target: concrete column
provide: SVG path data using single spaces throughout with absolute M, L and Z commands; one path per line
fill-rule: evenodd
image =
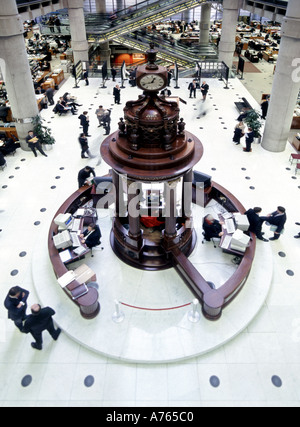
M 199 44 L 202 46 L 207 46 L 209 43 L 209 32 L 210 28 L 211 8 L 211 4 L 209 3 L 208 4 L 204 4 L 201 6 L 201 10 L 200 31 L 200 35 Z
M 32 119 L 39 114 L 29 63 L 27 55 L 23 33 L 23 21 L 18 12 L 15 0 L 0 0 L 0 9 L 1 13 L 0 20 L 0 64 L 6 86 L 8 96 L 11 106 L 12 114 L 16 121 L 16 127 L 21 145 L 24 150 L 29 150 L 28 146 L 25 141 L 28 131 L 32 129 Z
M 109 42 L 103 42 L 105 43 L 101 43 L 100 48 L 101 52 L 100 53 L 101 57 L 101 61 L 103 64 L 106 60 L 107 62 L 107 68 L 110 69 L 111 67 L 111 50 L 109 47 Z M 96 13 L 106 13 L 106 1 L 104 0 L 95 0 L 96 8 Z
M 262 147 L 268 151 L 277 152 L 281 152 L 285 150 L 286 145 L 288 138 L 295 106 L 300 87 L 300 9 L 298 0 L 289 0 L 286 15 L 282 23 L 280 48 L 272 88 L 270 101 L 262 143 Z
M 108 41 L 100 44 L 100 49 L 101 61 L 103 64 L 106 60 L 107 62 L 107 68 L 110 69 L 111 67 L 111 50 L 109 47 L 109 43 Z
M 97 13 L 106 13 L 106 0 L 95 0 L 96 12 Z
M 88 44 L 86 35 L 86 31 L 84 13 L 84 0 L 67 0 L 70 25 L 71 39 L 75 66 L 79 61 L 85 62 L 89 62 L 88 48 Z
M 237 23 L 240 4 L 240 0 L 223 0 L 223 10 L 222 29 L 221 38 L 219 46 L 219 61 L 224 62 L 230 68 L 232 68 L 233 57 L 235 49 L 236 25 Z

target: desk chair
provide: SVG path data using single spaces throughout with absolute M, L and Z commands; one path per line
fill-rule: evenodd
M 91 257 L 94 257 L 93 250 L 95 248 L 96 248 L 101 245 L 101 244 L 100 240 L 99 243 L 96 245 L 90 248 L 91 252 Z M 99 248 L 101 249 L 101 251 L 105 249 L 103 247 Z
M 298 163 L 298 160 L 300 160 L 300 154 L 296 154 L 292 153 L 290 156 L 289 160 L 291 165 L 292 165 L 294 161 L 295 159 Z
M 209 241 L 213 242 L 214 248 L 218 247 L 217 246 L 215 240 L 215 238 L 211 237 L 210 240 L 207 240 L 205 237 L 205 232 L 202 232 L 203 237 L 202 242 L 203 245 L 205 242 L 211 242 Z
M 295 174 L 297 174 L 297 173 L 300 168 L 300 163 L 297 163 L 296 165 Z
M 4 171 L 4 170 L 7 166 L 7 165 L 6 161 L 4 164 L 0 166 L 2 171 Z

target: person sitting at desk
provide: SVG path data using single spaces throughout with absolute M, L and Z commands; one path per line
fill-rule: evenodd
M 14 138 L 6 138 L 6 136 L 3 142 L 2 140 L 3 145 L 1 145 L 1 152 L 3 155 L 7 155 L 16 151 L 16 149 L 20 147 L 20 144 L 16 144 L 13 139 Z
M 89 166 L 86 166 L 86 167 L 80 170 L 78 174 L 78 180 L 79 188 L 87 184 L 89 184 L 88 179 L 89 179 L 91 174 L 95 177 L 96 176 L 95 172 L 93 168 Z
M 243 214 L 247 216 L 249 223 L 249 231 L 254 233 L 258 239 L 264 241 L 264 242 L 268 242 L 268 240 L 263 237 L 262 229 L 262 225 L 264 221 L 264 217 L 259 217 L 259 213 L 263 210 L 259 207 L 254 207 L 253 209 L 249 209 Z
M 101 233 L 99 226 L 96 224 L 90 224 L 86 230 L 81 234 L 80 233 L 81 243 L 86 245 L 90 249 L 94 247 L 99 245 L 101 243 L 100 240 L 102 236 Z
M 212 215 L 209 214 L 204 217 L 203 222 L 204 240 L 209 241 L 213 238 L 217 238 L 221 237 L 224 233 L 222 230 L 222 223 L 215 219 Z

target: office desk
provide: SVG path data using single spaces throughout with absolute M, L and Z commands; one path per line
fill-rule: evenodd
M 222 230 L 224 234 L 222 235 L 220 240 L 219 247 L 222 248 L 222 251 L 229 254 L 239 256 L 244 256 L 245 252 L 239 251 L 231 248 L 231 245 L 229 244 L 228 248 L 223 248 L 222 246 L 225 239 L 227 235 L 231 236 L 234 234 L 232 233 L 229 234 L 225 226 L 225 224 L 222 224 Z M 225 221 L 224 217 L 220 214 L 219 215 L 218 214 L 220 223 L 221 222 L 225 222 Z
M 48 249 L 50 258 L 56 278 L 60 278 L 69 271 L 66 265 L 61 260 L 59 253 L 54 244 L 53 239 L 53 235 L 57 234 L 58 230 L 58 227 L 53 220 L 61 213 L 69 213 L 72 215 L 82 206 L 91 200 L 91 186 L 84 186 L 79 189 L 68 198 L 59 209 L 52 220 L 48 236 Z M 80 313 L 84 318 L 91 319 L 97 316 L 100 310 L 100 305 L 98 301 L 98 293 L 96 289 L 92 288 L 88 288 L 88 292 L 84 295 L 75 300 L 73 300 L 70 294 L 70 289 L 63 289 L 67 295 L 80 309 Z M 77 287 L 81 285 L 78 280 L 74 280 L 71 285 L 73 290 Z M 83 257 L 85 255 L 80 255 L 78 259 Z
M 64 79 L 64 74 L 63 70 L 58 71 L 60 72 L 55 72 L 55 71 L 52 73 L 50 77 L 54 80 L 55 84 L 56 85 L 58 86 Z

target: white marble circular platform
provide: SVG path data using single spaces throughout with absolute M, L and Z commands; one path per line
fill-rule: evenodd
M 100 314 L 93 320 L 85 320 L 80 316 L 79 309 L 66 295 L 56 280 L 48 254 L 47 241 L 48 227 L 44 227 L 42 234 L 44 238 L 40 240 L 35 249 L 32 266 L 32 272 L 35 289 L 43 306 L 51 306 L 56 312 L 55 321 L 69 337 L 86 347 L 103 355 L 129 362 L 140 363 L 156 363 L 177 361 L 200 355 L 218 348 L 244 330 L 257 314 L 263 305 L 270 289 L 273 269 L 270 244 L 258 241 L 255 259 L 248 279 L 242 290 L 231 304 L 223 310 L 222 317 L 217 321 L 210 321 L 204 318 L 200 310 L 200 320 L 196 323 L 189 321 L 190 306 L 174 309 L 170 308 L 192 303 L 194 297 L 174 269 L 157 272 L 143 271 L 127 266 L 114 255 L 109 243 L 109 237 L 111 226 L 109 211 L 99 211 L 99 222 L 103 236 L 102 241 L 103 251 L 95 249 L 93 259 L 88 255 L 81 263 L 87 263 L 96 273 L 99 286 L 99 299 L 101 306 Z M 201 230 L 196 220 L 198 241 L 194 251 L 189 258 L 207 280 L 213 282 L 218 287 L 228 279 L 236 267 L 231 262 L 233 257 L 216 248 L 209 242 L 202 244 Z M 153 311 L 129 307 L 121 304 L 120 308 L 124 315 L 124 320 L 117 324 L 112 318 L 115 311 L 115 300 L 137 307 L 157 309 L 169 307 L 169 310 Z M 193 218 L 202 218 L 204 210 L 197 206 Z M 74 269 L 79 264 L 71 264 Z

